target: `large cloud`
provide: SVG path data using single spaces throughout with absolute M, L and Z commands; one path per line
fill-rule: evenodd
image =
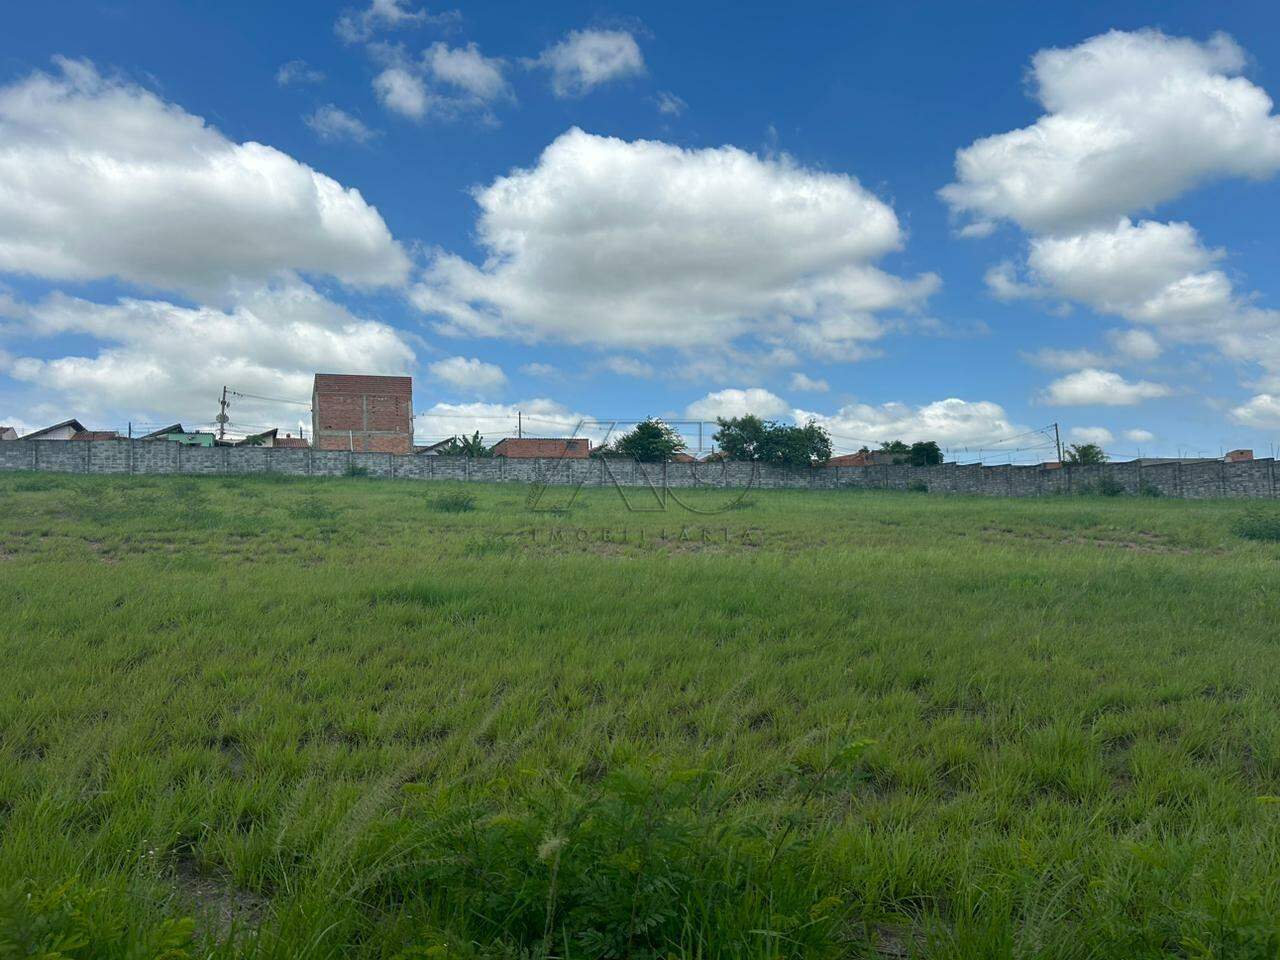
M 1232 39 L 1220 33 L 1204 43 L 1147 30 L 1130 33 L 1112 31 L 1071 48 L 1042 50 L 1032 60 L 1031 79 L 1046 114 L 1029 127 L 987 137 L 958 152 L 956 160 L 957 181 L 940 191 L 955 210 L 983 220 L 1009 219 L 1034 232 L 1067 232 L 1102 224 L 1173 198 L 1198 183 L 1222 176 L 1264 177 L 1280 169 L 1280 119 L 1272 114 L 1272 101 L 1263 90 L 1241 76 L 1246 56 Z
M 1007 261 L 988 272 L 987 283 L 998 299 L 1055 298 L 1076 301 L 1146 328 L 1112 336 L 1127 363 L 1149 361 L 1161 353 L 1163 342 L 1208 344 L 1230 359 L 1259 361 L 1273 377 L 1280 368 L 1280 313 L 1255 306 L 1252 296 L 1239 294 L 1219 263 L 1226 253 L 1203 244 L 1192 225 L 1130 218 L 1206 181 L 1226 177 L 1265 178 L 1280 169 L 1280 121 L 1266 92 L 1242 76 L 1246 55 L 1234 41 L 1220 33 L 1204 43 L 1147 30 L 1131 33 L 1113 31 L 1066 50 L 1043 50 L 1033 59 L 1032 80 L 1046 113 L 1033 126 L 981 139 L 956 155 L 957 181 L 940 191 L 956 213 L 977 219 L 963 232 L 982 236 L 996 220 L 1012 220 L 1033 233 L 1022 269 Z M 1048 397 L 1072 397 L 1118 386 L 1113 403 L 1141 399 L 1122 384 L 1101 381 L 1102 370 L 1087 368 L 1050 386 Z
M 141 88 L 102 76 L 87 62 L 58 59 L 58 74 L 37 73 L 0 89 L 0 270 L 74 282 L 112 276 L 150 287 L 202 294 L 224 291 L 231 279 L 260 283 L 286 269 L 330 275 L 355 285 L 398 284 L 405 279 L 410 263 L 376 210 L 358 193 L 271 147 L 253 142 L 236 144 L 195 116 Z
M 808 170 L 786 159 L 764 159 L 732 147 L 690 150 L 655 141 L 628 142 L 571 129 L 548 146 L 533 169 L 515 171 L 474 192 L 481 211 L 476 234 L 487 255 L 480 267 L 449 253 L 440 252 L 414 293 L 414 301 L 447 332 L 639 347 L 721 345 L 746 334 L 796 343 L 830 357 L 853 351 L 882 333 L 875 312 L 916 307 L 939 283 L 933 274 L 905 280 L 873 267 L 874 260 L 901 247 L 904 238 L 893 210 L 846 175 Z
M 41 401 L 57 397 L 68 414 L 99 417 L 110 411 L 126 417 L 212 421 L 223 384 L 245 393 L 307 401 L 314 371 L 334 370 L 388 374 L 406 373 L 411 369 L 415 354 L 396 330 L 383 324 L 360 319 L 301 283 L 247 295 L 234 309 L 189 308 L 158 300 L 123 299 L 114 304 L 101 304 L 54 293 L 24 312 L 21 331 L 31 336 L 86 335 L 106 344 L 92 355 L 71 355 L 48 359 L 21 357 L 10 359 L 4 372 L 17 381 L 30 384 Z M 307 414 L 304 406 L 269 404 L 248 400 L 233 404 L 233 429 L 288 423 Z

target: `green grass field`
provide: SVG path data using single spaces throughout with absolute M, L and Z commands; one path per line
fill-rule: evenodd
M 522 957 L 749 958 L 814 957 L 1276 957 L 1280 946 L 1280 544 L 1243 540 L 1231 531 L 1250 504 L 1131 498 L 986 499 L 864 492 L 754 492 L 725 512 L 630 512 L 615 490 L 590 490 L 556 513 L 529 513 L 524 486 L 459 487 L 363 479 L 111 478 L 7 474 L 0 489 L 0 956 Z M 475 494 L 474 510 L 449 510 L 448 492 Z M 710 511 L 726 499 L 710 491 L 685 502 Z M 633 507 L 658 506 L 636 490 Z

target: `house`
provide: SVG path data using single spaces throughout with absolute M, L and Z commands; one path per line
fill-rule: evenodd
M 91 441 L 114 440 L 122 439 L 120 435 L 117 431 L 110 430 L 106 431 L 96 431 L 82 430 L 72 435 L 69 439 L 73 441 Z
M 25 440 L 70 440 L 75 434 L 85 431 L 85 426 L 75 419 L 70 419 L 33 432 L 21 438 Z
M 312 402 L 312 442 L 315 449 L 410 454 L 413 450 L 412 378 L 397 376 L 372 376 L 316 373 L 314 380 Z
M 514 459 L 552 458 L 557 459 L 587 459 L 590 455 L 590 441 L 586 438 L 504 438 L 493 447 L 493 456 Z
M 439 456 L 444 449 L 450 447 L 457 441 L 457 437 L 450 437 L 432 444 L 424 445 L 415 445 L 413 452 L 415 455 L 426 456 Z
M 286 448 L 303 449 L 311 447 L 309 443 L 304 437 L 293 437 L 290 432 L 283 437 L 276 436 L 274 443 L 275 448 Z
M 0 425 L 0 441 L 11 440 L 18 439 L 18 434 L 16 430 L 9 426 Z
M 211 447 L 215 446 L 216 440 L 215 433 L 204 431 L 186 431 L 180 422 L 171 425 L 152 432 L 141 437 L 142 441 L 167 441 L 180 443 L 189 446 Z
M 832 467 L 857 466 L 865 466 L 870 465 L 866 453 L 856 453 L 843 455 L 832 457 L 826 461 L 826 465 Z
M 694 463 L 699 462 L 695 456 L 683 451 L 677 451 L 671 455 L 671 462 L 678 463 Z
M 1252 449 L 1238 449 L 1227 452 L 1223 458 L 1225 462 L 1244 462 L 1251 461 L 1255 458 Z
M 233 441 L 217 441 L 217 445 L 271 447 L 277 446 L 277 427 L 255 434 L 247 435 L 241 439 Z

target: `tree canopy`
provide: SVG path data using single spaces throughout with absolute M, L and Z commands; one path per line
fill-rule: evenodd
M 1065 462 L 1069 464 L 1082 465 L 1094 465 L 1108 462 L 1108 456 L 1099 445 L 1093 443 L 1071 444 L 1065 454 Z
M 667 462 L 685 448 L 685 443 L 676 430 L 657 418 L 649 417 L 614 442 L 613 447 L 615 452 L 640 462 Z
M 783 466 L 799 467 L 827 461 L 831 455 L 831 440 L 825 429 L 811 420 L 802 426 L 775 423 L 750 414 L 739 417 L 717 419 L 718 430 L 714 437 L 726 458 L 732 460 L 760 462 Z

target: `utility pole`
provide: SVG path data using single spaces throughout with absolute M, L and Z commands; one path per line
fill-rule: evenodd
M 221 440 L 225 439 L 225 430 L 226 424 L 229 420 L 227 412 L 228 405 L 227 394 L 227 387 L 224 385 L 222 389 L 222 394 L 220 402 L 220 412 L 216 419 L 218 425 L 218 439 Z
M 1057 451 L 1058 461 L 1061 464 L 1063 460 L 1063 451 L 1060 437 L 1059 422 L 1054 422 L 1055 442 Z
M 522 411 L 518 411 L 518 438 L 522 438 Z

